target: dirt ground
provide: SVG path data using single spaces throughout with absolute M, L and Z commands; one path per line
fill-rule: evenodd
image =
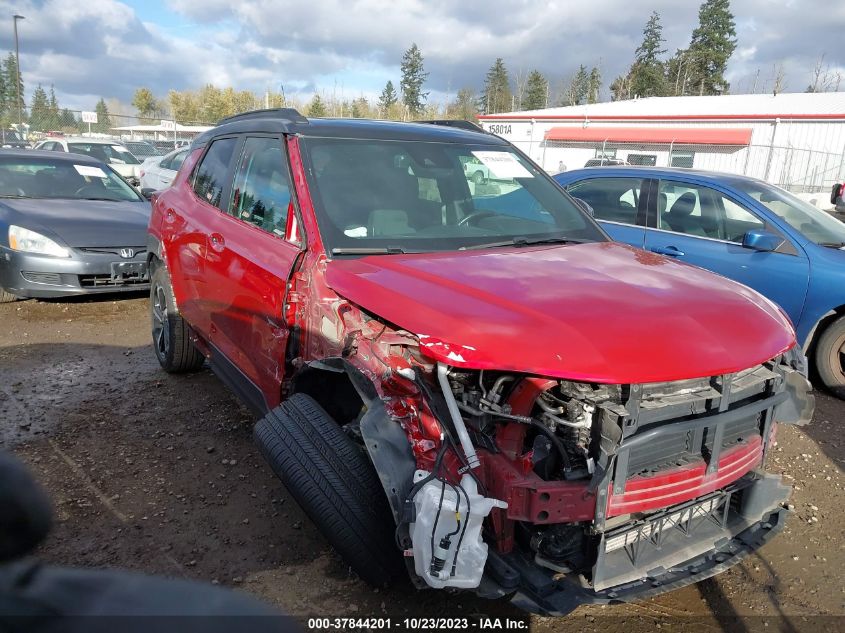
M 39 555 L 50 563 L 89 567 L 119 567 L 228 585 L 256 594 L 294 614 L 345 617 L 435 615 L 522 617 L 509 603 L 486 601 L 465 593 L 418 592 L 405 585 L 378 592 L 352 577 L 261 459 L 251 439 L 252 417 L 207 369 L 189 376 L 170 376 L 160 371 L 149 344 L 149 323 L 146 297 L 116 300 L 30 301 L 0 305 L 0 449 L 11 449 L 28 463 L 53 497 L 58 524 Z M 835 630 L 845 624 L 845 541 L 843 537 L 845 442 L 845 403 L 818 393 L 815 421 L 805 428 L 781 427 L 769 470 L 781 473 L 793 487 L 794 512 L 785 531 L 757 554 L 719 577 L 643 603 L 609 607 L 582 607 L 566 618 L 531 617 L 533 631 L 650 631 L 663 626 L 678 630 L 772 631 Z

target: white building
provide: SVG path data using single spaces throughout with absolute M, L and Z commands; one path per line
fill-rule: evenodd
M 831 93 L 798 93 L 771 95 L 743 95 L 660 97 L 480 116 L 481 125 L 487 130 L 511 141 L 551 173 L 585 166 L 588 160 L 602 157 L 618 159 L 632 164 L 689 167 L 745 174 L 767 180 L 796 192 L 822 191 L 845 178 L 845 92 Z

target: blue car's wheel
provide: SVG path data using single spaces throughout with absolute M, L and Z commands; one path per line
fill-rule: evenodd
M 845 398 L 845 316 L 832 323 L 825 331 L 820 338 L 816 347 L 815 360 L 819 376 L 827 388 L 838 397 Z

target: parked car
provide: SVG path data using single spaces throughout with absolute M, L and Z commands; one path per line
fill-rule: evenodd
M 30 145 L 20 134 L 17 130 L 0 128 L 0 145 L 2 148 L 21 149 L 28 149 Z
M 166 154 L 176 149 L 189 146 L 191 142 L 180 139 L 178 140 L 156 140 L 151 142 L 161 153 Z
M 160 156 L 164 153 L 147 141 L 122 141 L 122 144 L 129 149 L 132 154 L 142 162 L 148 158 Z
M 140 186 L 141 190 L 148 189 L 160 190 L 169 186 L 189 152 L 189 148 L 183 148 L 175 150 L 164 156 L 153 157 L 149 158 L 143 162 L 140 171 Z
M 87 156 L 109 164 L 118 174 L 134 185 L 139 185 L 139 174 L 140 162 L 122 143 L 110 140 L 84 137 L 62 137 L 45 139 L 35 145 L 35 149 L 49 151 L 70 152 Z
M 473 589 L 488 597 L 513 595 L 517 604 L 547 613 L 565 613 L 580 603 L 637 600 L 712 576 L 757 549 L 784 526 L 789 488 L 761 470 L 778 423 L 806 423 L 814 407 L 789 319 L 774 304 L 748 288 L 703 270 L 610 241 L 593 219 L 530 160 L 498 136 L 436 125 L 306 118 L 291 110 L 270 110 L 231 117 L 197 139 L 171 187 L 153 196 L 149 243 L 153 349 L 166 372 L 195 371 L 207 358 L 216 374 L 262 417 L 254 437 L 275 472 L 327 539 L 363 580 L 386 586 L 406 570 L 420 587 Z M 463 165 L 474 157 L 484 163 L 509 193 L 476 195 Z M 513 191 L 534 209 L 532 217 L 517 217 L 517 208 L 491 209 Z
M 628 163 L 622 159 L 610 158 L 594 158 L 587 161 L 584 166 L 586 168 L 600 166 L 612 166 L 627 165 Z
M 845 183 L 838 183 L 833 186 L 830 201 L 834 206 L 832 213 L 836 217 L 841 220 L 845 220 Z
M 554 177 L 573 195 L 592 205 L 595 216 L 614 239 L 711 270 L 757 290 L 783 308 L 796 327 L 799 342 L 814 364 L 824 384 L 838 395 L 845 395 L 845 369 L 841 355 L 845 353 L 845 250 L 845 225 L 816 207 L 769 183 L 742 176 L 686 169 L 625 167 L 572 171 Z
M 150 205 L 108 165 L 82 155 L 32 150 L 9 150 L 0 153 L 0 303 L 27 297 L 51 297 L 147 289 L 148 283 L 145 244 Z

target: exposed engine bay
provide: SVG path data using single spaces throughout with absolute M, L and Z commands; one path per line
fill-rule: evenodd
M 405 427 L 415 445 L 418 467 L 397 534 L 399 543 L 414 562 L 415 575 L 431 587 L 477 588 L 492 577 L 509 592 L 520 585 L 507 582 L 527 572 L 527 567 L 542 568 L 548 585 L 556 588 L 564 577 L 584 589 L 599 593 L 623 583 L 640 582 L 650 569 L 683 563 L 690 554 L 705 556 L 714 551 L 714 543 L 749 528 L 788 497 L 788 489 L 759 472 L 774 434 L 776 410 L 780 422 L 802 422 L 813 408 L 806 400 L 806 380 L 797 380 L 801 365 L 789 354 L 729 376 L 639 385 L 604 385 L 534 377 L 502 372 L 463 370 L 437 365 L 427 377 L 417 370 L 416 381 L 433 418 L 440 422 L 441 434 L 422 452 L 418 430 Z M 687 536 L 672 554 L 671 538 L 682 531 Z M 703 521 L 719 530 L 691 528 Z

